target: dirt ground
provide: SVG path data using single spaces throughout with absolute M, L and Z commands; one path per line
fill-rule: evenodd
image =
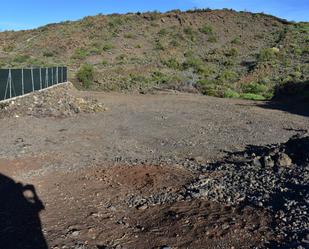
M 307 116 L 262 107 L 261 102 L 257 103 L 240 100 L 220 99 L 190 94 L 174 94 L 160 93 L 152 95 L 131 95 L 83 92 L 78 94 L 82 96 L 93 96 L 103 103 L 108 110 L 102 113 L 80 114 L 65 118 L 41 118 L 25 117 L 0 119 L 0 174 L 23 184 L 31 184 L 35 187 L 36 195 L 33 190 L 23 193 L 34 204 L 40 200 L 41 206 L 36 213 L 41 221 L 42 231 L 49 248 L 237 248 L 249 248 L 262 246 L 264 242 L 273 239 L 273 235 L 269 228 L 271 221 L 266 210 L 249 207 L 231 207 L 199 199 L 188 201 L 178 200 L 150 205 L 133 205 L 132 197 L 164 198 L 164 192 L 171 196 L 198 175 L 194 168 L 196 164 L 203 164 L 221 159 L 228 151 L 241 151 L 248 145 L 260 145 L 285 142 L 293 135 L 309 129 L 309 120 Z M 21 245 L 15 248 L 26 248 Z

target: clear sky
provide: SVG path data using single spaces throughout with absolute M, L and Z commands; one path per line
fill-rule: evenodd
M 309 21 L 309 0 L 42 0 L 2 0 L 0 4 L 1 9 L 0 22 L 0 30 L 16 30 L 33 28 L 47 24 L 68 20 L 76 20 L 89 15 L 95 15 L 99 13 L 107 14 L 116 13 L 139 12 L 156 10 L 162 12 L 173 9 L 178 9 L 185 10 L 195 8 L 210 8 L 214 9 L 225 8 L 231 8 L 237 10 L 245 10 L 255 12 L 262 12 L 275 15 L 289 20 L 300 21 Z

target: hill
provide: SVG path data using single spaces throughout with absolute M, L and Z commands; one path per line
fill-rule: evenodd
M 269 99 L 277 92 L 283 92 L 276 89 L 292 85 L 295 93 L 299 84 L 301 89 L 308 89 L 309 69 L 309 50 L 308 45 L 309 23 L 291 23 L 269 15 L 227 10 L 198 10 L 183 12 L 175 10 L 165 13 L 152 12 L 121 15 L 99 15 L 72 22 L 69 21 L 57 24 L 52 24 L 32 30 L 14 32 L 8 31 L 0 33 L 0 67 L 15 67 L 65 65 L 70 67 L 70 79 L 76 86 L 93 90 L 137 91 L 144 92 L 154 89 L 163 88 L 195 92 L 222 97 L 240 97 L 254 99 Z

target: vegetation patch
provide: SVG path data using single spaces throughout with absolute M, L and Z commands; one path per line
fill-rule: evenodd
M 89 55 L 87 54 L 89 54 L 87 50 L 81 48 L 77 48 L 79 49 L 76 49 L 72 57 L 74 59 L 80 60 L 83 59 Z
M 262 49 L 260 53 L 257 56 L 258 61 L 265 62 L 274 61 L 272 60 L 276 59 L 279 54 L 279 52 L 280 50 L 276 48 L 265 48 L 267 49 Z
M 240 98 L 241 95 L 237 92 L 236 91 L 229 88 L 224 92 L 224 97 L 227 98 Z
M 182 70 L 183 68 L 182 63 L 181 63 L 175 58 L 171 58 L 167 60 L 165 60 L 164 59 L 163 64 L 168 67 L 175 70 Z
M 77 77 L 79 81 L 83 84 L 83 87 L 88 88 L 90 87 L 93 81 L 94 77 L 94 69 L 92 65 L 89 64 L 85 64 L 81 66 L 77 73 Z
M 203 27 L 199 29 L 200 32 L 204 34 L 211 35 L 213 34 L 213 28 L 211 26 L 207 25 L 203 26 Z
M 267 99 L 263 96 L 258 94 L 249 93 L 245 93 L 240 95 L 241 97 L 241 98 L 249 100 L 262 101 Z
M 309 29 L 309 23 L 287 23 L 270 16 L 260 15 L 253 15 L 247 12 L 239 13 L 230 10 L 212 11 L 210 15 L 207 10 L 193 10 L 188 13 L 183 13 L 178 10 L 168 13 L 153 12 L 121 15 L 114 14 L 106 16 L 102 15 L 87 17 L 79 21 L 48 25 L 37 30 L 31 30 L 24 32 L 0 32 L 0 54 L 2 67 L 21 68 L 19 67 L 66 65 L 71 69 L 69 77 L 72 81 L 78 77 L 83 86 L 98 90 L 119 90 L 126 89 L 142 91 L 154 87 L 160 87 L 197 92 L 219 97 L 238 98 L 262 98 L 270 99 L 279 88 L 290 82 L 295 82 L 294 88 L 301 89 L 301 83 L 309 79 L 308 55 Z M 71 72 L 78 72 L 78 76 Z
M 14 59 L 13 61 L 16 63 L 23 63 L 27 62 L 30 58 L 30 56 L 28 55 L 17 55 Z
M 210 37 L 209 35 L 208 42 L 212 43 L 216 43 L 217 41 L 217 37 L 215 35 L 211 35 Z
M 243 91 L 242 97 L 246 98 L 247 99 L 251 96 L 252 98 L 256 98 L 253 100 L 257 100 L 261 99 L 263 100 L 267 99 L 271 99 L 273 95 L 273 93 L 272 89 L 268 86 L 264 84 L 252 82 L 252 83 L 242 85 L 242 93 Z

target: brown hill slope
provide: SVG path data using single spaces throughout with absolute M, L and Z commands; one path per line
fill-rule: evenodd
M 170 88 L 179 90 L 196 91 L 215 96 L 236 97 L 241 96 L 247 98 L 268 98 L 272 96 L 275 86 L 290 82 L 306 82 L 309 77 L 309 69 L 308 65 L 309 57 L 308 45 L 309 23 L 290 23 L 268 15 L 226 10 L 197 10 L 187 12 L 173 11 L 163 14 L 154 12 L 131 14 L 87 17 L 79 21 L 48 25 L 34 30 L 0 33 L 0 67 L 6 67 L 37 66 L 62 64 L 70 66 L 70 79 L 78 85 L 95 90 L 132 90 L 145 91 L 155 88 Z M 84 84 L 78 84 L 76 73 L 81 66 L 83 70 L 77 76 Z

